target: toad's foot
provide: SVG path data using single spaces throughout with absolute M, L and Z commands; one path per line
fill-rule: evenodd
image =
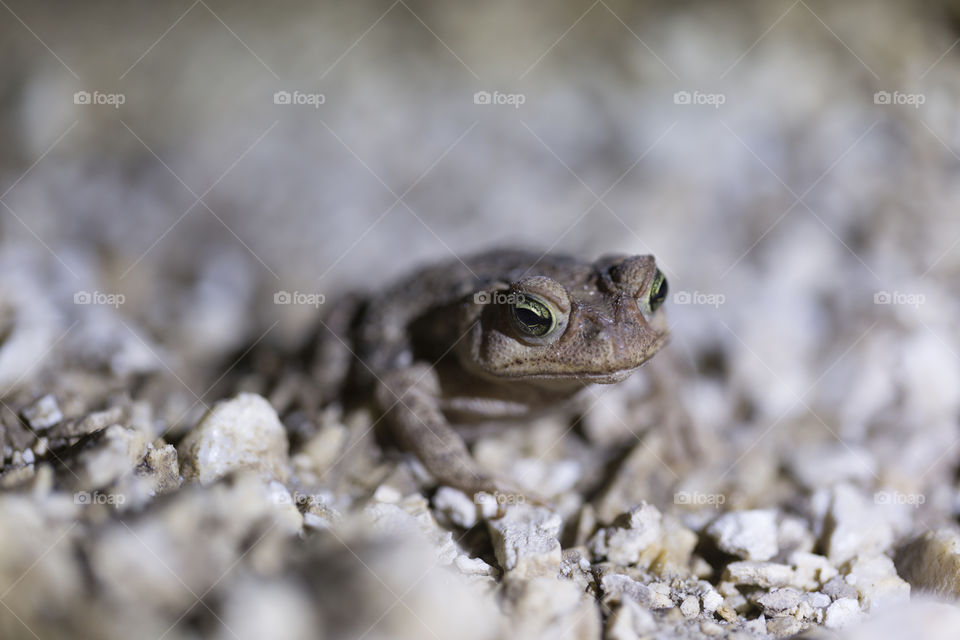
M 383 380 L 377 392 L 378 403 L 387 408 L 386 416 L 401 446 L 415 454 L 427 470 L 439 483 L 456 488 L 477 499 L 477 494 L 485 493 L 491 495 L 500 505 L 526 503 L 546 505 L 548 501 L 509 479 L 496 476 L 483 469 L 472 457 L 464 441 L 448 423 L 439 408 L 434 389 L 437 381 L 435 373 L 423 365 L 392 373 Z

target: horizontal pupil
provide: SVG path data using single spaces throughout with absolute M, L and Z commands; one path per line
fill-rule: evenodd
M 545 319 L 531 309 L 524 308 L 520 308 L 516 311 L 518 319 L 526 325 L 535 326 L 544 323 Z

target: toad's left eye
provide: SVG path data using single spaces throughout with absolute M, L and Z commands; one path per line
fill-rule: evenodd
M 652 313 L 661 307 L 667 296 L 668 290 L 668 283 L 662 272 L 658 269 L 652 282 L 647 297 L 647 305 Z
M 527 336 L 542 337 L 553 331 L 558 323 L 557 315 L 547 303 L 529 294 L 519 294 L 518 299 L 510 306 L 511 316 L 516 329 Z

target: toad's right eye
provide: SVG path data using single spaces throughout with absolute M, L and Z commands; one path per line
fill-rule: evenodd
M 544 337 L 556 329 L 558 322 L 557 314 L 545 300 L 530 294 L 520 294 L 517 299 L 511 306 L 511 318 L 516 329 L 525 335 L 533 337 Z

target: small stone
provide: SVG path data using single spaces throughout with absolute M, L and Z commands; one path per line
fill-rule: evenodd
M 731 623 L 735 623 L 739 620 L 739 616 L 735 609 L 727 604 L 725 603 L 716 609 L 716 614 L 724 620 Z
M 836 485 L 844 481 L 866 481 L 876 476 L 876 461 L 870 452 L 854 444 L 838 447 L 831 443 L 800 447 L 787 460 L 788 469 L 801 485 L 808 489 L 814 489 Z
M 159 448 L 155 448 L 150 445 L 143 459 L 134 471 L 138 476 L 150 478 L 151 484 L 150 491 L 152 495 L 162 494 L 174 490 L 180 486 L 178 459 L 176 449 L 169 443 Z
M 661 528 L 662 532 L 659 541 L 650 547 L 642 554 L 641 565 L 643 565 L 645 557 L 656 554 L 653 562 L 650 567 L 653 572 L 662 575 L 672 574 L 686 571 L 691 564 L 691 557 L 695 548 L 699 541 L 698 535 L 687 527 L 677 518 L 669 514 L 663 517 Z
M 745 614 L 749 610 L 751 606 L 745 595 L 737 592 L 726 597 L 724 601 L 724 606 L 731 608 L 741 614 Z
M 271 404 L 258 394 L 242 393 L 232 399 L 218 403 L 205 414 L 197 425 L 185 438 L 178 449 L 184 478 L 207 485 L 238 469 L 251 468 L 270 478 L 285 481 L 288 473 L 288 441 L 284 428 Z
M 42 397 L 29 406 L 22 410 L 22 415 L 31 428 L 38 431 L 47 429 L 59 423 L 64 419 L 56 399 L 52 394 L 47 394 Z
M 441 528 L 433 515 L 425 498 L 418 494 L 414 494 L 397 503 L 369 501 L 363 510 L 372 520 L 378 530 L 393 535 L 404 533 L 417 536 L 428 543 L 441 564 L 451 564 L 462 552 L 454 541 L 452 532 Z
M 780 522 L 778 528 L 778 546 L 781 552 L 787 552 L 791 550 L 795 552 L 804 552 L 812 550 L 815 546 L 816 540 L 811 531 L 807 520 L 794 516 L 784 516 Z
M 303 514 L 303 523 L 305 527 L 320 531 L 327 530 L 332 526 L 333 522 L 322 514 L 313 512 L 307 512 Z
M 400 502 L 403 498 L 403 494 L 396 488 L 387 484 L 380 484 L 374 492 L 372 498 L 378 502 L 394 504 Z
M 789 566 L 784 564 L 769 562 L 758 562 L 742 561 L 730 563 L 724 573 L 724 579 L 736 584 L 757 586 L 765 588 L 776 587 L 782 587 L 790 585 L 794 579 L 794 570 Z
M 589 589 L 594 581 L 591 564 L 587 550 L 582 547 L 573 547 L 563 550 L 561 566 L 559 576 L 573 581 L 580 585 L 585 590 Z
M 15 465 L 5 470 L 0 479 L 0 488 L 7 489 L 20 488 L 35 477 L 35 466 L 16 466 L 16 460 Z
M 951 529 L 941 529 L 927 532 L 906 546 L 897 559 L 897 567 L 904 578 L 912 585 L 920 590 L 931 592 L 938 595 L 954 598 L 960 597 L 960 534 Z
M 803 630 L 804 625 L 802 621 L 790 616 L 780 616 L 768 620 L 766 627 L 767 632 L 776 638 L 788 638 L 794 636 Z
M 656 620 L 653 614 L 650 610 L 644 608 L 638 604 L 631 601 L 628 601 L 623 604 L 632 611 L 633 625 L 634 631 L 639 635 L 649 634 L 655 631 L 657 627 Z
M 238 629 L 239 637 L 254 638 L 277 637 L 278 629 L 282 629 L 281 635 L 285 638 L 307 638 L 323 625 L 323 620 L 308 596 L 289 582 L 273 578 L 256 579 L 246 577 L 237 581 L 224 581 L 224 604 L 219 614 L 224 629 Z M 233 633 L 229 632 L 212 636 L 217 639 L 234 638 Z
M 308 440 L 298 455 L 303 461 L 303 465 L 318 475 L 323 475 L 332 468 L 342 454 L 345 444 L 349 437 L 349 430 L 342 424 L 329 420 L 327 424 L 323 425 L 316 434 Z
M 577 516 L 575 528 L 575 538 L 574 542 L 576 546 L 585 546 L 591 535 L 597 528 L 597 520 L 595 510 L 589 502 L 582 505 Z
M 487 521 L 498 563 L 507 572 L 513 573 L 515 577 L 523 578 L 544 575 L 556 575 L 562 561 L 561 548 L 558 538 L 562 522 L 560 516 L 544 508 L 525 505 L 516 505 L 506 509 L 503 517 Z
M 614 526 L 602 529 L 591 539 L 589 545 L 594 554 L 599 557 L 605 557 L 613 563 L 624 565 L 637 564 L 641 553 L 661 537 L 661 514 L 657 508 L 644 502 L 639 506 L 629 512 L 618 517 L 614 522 Z
M 632 600 L 627 599 L 615 608 L 608 621 L 605 638 L 609 640 L 637 640 L 641 637 L 656 630 L 656 621 L 651 611 L 643 607 Z
M 799 604 L 801 598 L 800 594 L 797 590 L 790 588 L 778 588 L 762 594 L 756 597 L 756 602 L 767 616 L 772 616 L 780 614 L 791 609 Z
M 552 577 L 537 577 L 527 580 L 514 582 L 511 595 L 514 603 L 510 614 L 509 627 L 511 637 L 524 638 L 545 638 L 557 636 L 558 630 L 563 630 L 564 637 L 586 640 L 600 640 L 603 629 L 600 610 L 593 598 L 586 594 L 574 583 Z
M 65 422 L 60 422 L 50 428 L 47 434 L 51 440 L 57 440 L 72 439 L 102 431 L 111 426 L 120 424 L 123 420 L 125 411 L 122 407 L 112 407 L 109 409 L 90 413 L 80 420 L 72 420 Z
M 773 510 L 734 511 L 720 516 L 707 528 L 706 533 L 714 539 L 721 550 L 748 560 L 761 561 L 768 560 L 778 553 L 778 532 L 776 519 L 777 513 Z
M 433 498 L 433 505 L 435 510 L 447 521 L 461 528 L 468 529 L 476 525 L 479 521 L 478 507 L 474 500 L 461 491 L 445 486 L 440 486 Z
M 858 620 L 862 615 L 858 601 L 852 598 L 840 598 L 832 603 L 827 609 L 824 620 L 824 626 L 830 629 L 837 629 L 845 627 Z
M 788 612 L 789 616 L 799 620 L 816 622 L 818 623 L 823 620 L 824 608 L 815 608 L 811 607 L 806 600 L 802 598 L 799 604 Z
M 825 518 L 821 542 L 831 562 L 838 565 L 858 555 L 870 556 L 882 554 L 894 543 L 894 529 L 875 504 L 858 489 L 849 485 L 837 485 L 832 492 L 832 498 Z
M 795 577 L 794 586 L 805 590 L 809 590 L 818 588 L 838 574 L 837 570 L 826 557 L 811 553 L 800 551 L 795 551 L 790 555 L 788 560 L 795 570 Z
M 755 636 L 762 636 L 766 630 L 766 617 L 762 614 L 755 619 L 743 623 L 743 629 L 751 633 Z
M 608 640 L 639 640 L 639 636 L 634 629 L 632 613 L 625 604 L 614 609 L 608 618 L 604 636 Z
M 690 572 L 695 576 L 699 578 L 704 579 L 711 577 L 714 571 L 713 568 L 703 557 L 697 555 L 690 558 L 689 568 Z
M 702 607 L 705 612 L 712 613 L 723 603 L 723 597 L 715 590 L 711 589 L 702 596 Z
M 823 585 L 822 592 L 834 600 L 843 599 L 855 599 L 859 596 L 856 588 L 849 584 L 840 576 L 836 576 Z
M 479 519 L 486 520 L 497 518 L 501 511 L 501 507 L 496 496 L 492 494 L 484 492 L 479 492 L 474 496 L 475 503 L 479 510 Z
M 33 447 L 33 451 L 37 457 L 41 457 L 45 455 L 49 449 L 49 439 L 46 437 L 42 437 L 37 439 L 37 440 Z
M 898 576 L 892 560 L 886 556 L 878 556 L 870 559 L 859 559 L 853 563 L 845 577 L 845 581 L 856 589 L 864 610 L 868 612 L 872 612 L 879 607 L 895 604 L 904 603 L 910 599 L 910 585 Z
M 274 521 L 284 530 L 293 533 L 302 530 L 304 519 L 287 487 L 278 481 L 271 481 L 266 487 L 267 498 L 274 507 Z
M 675 605 L 669 595 L 669 587 L 666 595 L 654 585 L 645 585 L 625 575 L 614 573 L 607 573 L 600 579 L 600 585 L 604 603 L 611 603 L 622 602 L 627 599 L 632 600 L 649 609 L 662 609 L 671 608 Z
M 694 596 L 687 596 L 681 603 L 679 609 L 684 616 L 688 618 L 696 617 L 700 612 L 700 604 L 698 598 Z
M 469 575 L 492 576 L 494 573 L 494 568 L 479 558 L 470 558 L 464 555 L 460 555 L 455 558 L 454 563 L 457 568 L 463 573 Z
M 136 468 L 148 451 L 149 442 L 143 432 L 115 424 L 95 435 L 95 441 L 90 447 L 83 450 L 77 457 L 77 463 L 73 467 L 77 487 L 101 488 L 122 477 L 128 476 L 129 472 Z
M 831 604 L 831 598 L 827 594 L 819 592 L 807 592 L 802 594 L 803 601 L 813 608 L 818 609 L 825 609 Z
M 957 630 L 960 626 L 960 609 L 953 603 L 931 601 L 926 599 L 919 599 L 902 606 L 897 606 L 870 616 L 843 632 L 843 640 L 880 640 L 908 638 L 920 638 L 924 640 L 957 640 Z M 823 640 L 836 640 L 836 634 L 826 634 Z

